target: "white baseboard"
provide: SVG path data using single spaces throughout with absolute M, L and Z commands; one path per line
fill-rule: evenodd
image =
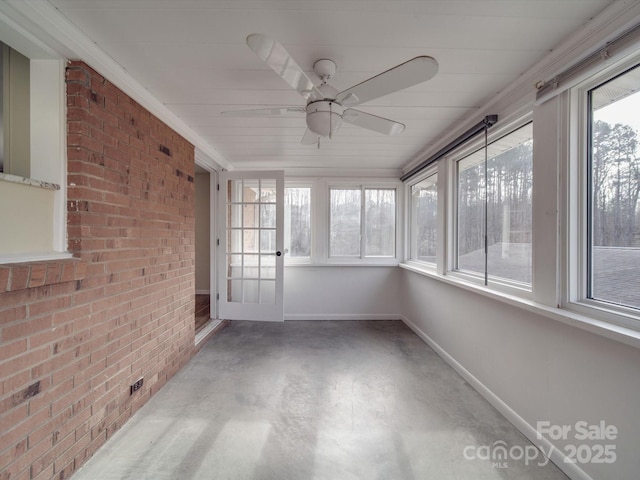
M 285 321 L 296 321 L 319 320 L 401 320 L 402 315 L 396 314 L 285 314 L 284 317 Z
M 200 295 L 208 295 L 210 294 L 210 290 L 195 290 L 195 294 Z
M 545 437 L 538 438 L 537 430 L 512 409 L 493 392 L 458 362 L 415 324 L 405 317 L 401 316 L 402 321 L 440 356 L 477 391 L 540 450 L 561 470 L 573 480 L 594 480 L 575 463 L 571 463 L 562 450 L 556 447 Z

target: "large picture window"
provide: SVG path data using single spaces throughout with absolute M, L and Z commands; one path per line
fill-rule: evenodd
M 640 127 L 640 65 L 630 70 L 588 91 L 589 117 L 589 165 L 587 179 L 588 186 L 587 263 L 587 298 L 640 309 L 640 149 L 638 144 Z
M 533 146 L 532 125 L 528 124 L 488 144 L 487 151 L 483 148 L 456 161 L 457 213 L 456 223 L 457 237 L 457 269 L 464 272 L 500 279 L 527 285 L 531 285 L 532 179 L 532 160 Z

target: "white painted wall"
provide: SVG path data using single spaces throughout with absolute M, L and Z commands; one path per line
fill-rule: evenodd
M 0 180 L 0 231 L 0 261 L 3 255 L 52 252 L 53 236 L 54 201 L 57 191 L 23 184 Z
M 399 268 L 394 266 L 289 266 L 285 268 L 284 283 L 284 300 L 285 320 L 309 320 L 354 319 L 372 320 L 381 319 L 400 319 L 399 291 L 398 286 L 401 273 Z
M 547 318 L 414 272 L 399 269 L 397 290 L 400 294 L 399 303 L 405 318 L 471 375 L 470 382 L 489 398 L 495 406 L 522 430 L 535 429 L 538 421 L 548 421 L 552 424 L 575 426 L 576 422 L 583 420 L 591 424 L 598 424 L 602 420 L 618 427 L 619 435 L 615 441 L 601 441 L 593 443 L 615 443 L 617 460 L 611 465 L 588 463 L 580 465 L 581 472 L 569 465 L 562 465 L 575 478 L 637 479 L 640 463 L 637 449 L 640 444 L 640 414 L 638 408 L 640 392 L 640 350 L 626 345 Z M 582 444 L 570 435 L 567 442 L 556 441 L 554 445 L 562 450 L 567 443 Z

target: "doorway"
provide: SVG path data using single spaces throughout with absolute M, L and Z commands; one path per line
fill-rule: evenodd
M 195 309 L 194 316 L 196 344 L 207 336 L 219 323 L 217 313 L 215 262 L 216 195 L 217 171 L 208 170 L 196 164 L 195 171 L 195 259 Z

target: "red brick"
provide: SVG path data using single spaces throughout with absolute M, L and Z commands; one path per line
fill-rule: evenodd
M 10 267 L 8 267 L 0 266 L 0 294 L 6 292 L 8 289 L 9 278 L 11 270 Z
M 17 398 L 38 380 L 42 390 L 19 405 L 11 407 L 0 419 L 0 440 L 12 454 L 0 457 L 0 471 L 9 470 L 15 478 L 31 475 L 39 480 L 71 474 L 193 355 L 194 215 L 194 187 L 187 177 L 194 174 L 193 147 L 85 64 L 71 61 L 67 73 L 68 88 L 67 191 L 69 249 L 77 259 L 0 267 L 0 291 L 2 295 L 0 340 L 2 400 Z M 128 395 L 128 385 L 139 376 L 145 376 L 145 387 L 133 400 Z M 171 151 L 172 158 L 157 151 L 160 143 Z M 26 452 L 19 451 L 26 438 L 29 444 Z
M 7 307 L 0 311 L 0 324 L 5 324 L 19 320 L 25 319 L 27 310 L 25 305 L 15 306 Z
M 23 265 L 14 265 L 11 269 L 11 273 L 8 290 L 16 290 L 23 289 L 27 287 L 29 278 L 30 270 L 29 266 Z
M 27 349 L 27 339 L 21 339 L 23 340 L 12 341 L 14 342 L 0 344 L 0 359 L 4 360 L 15 356 L 21 353 L 24 353 Z
M 52 326 L 52 318 L 48 316 L 29 320 L 23 321 L 14 325 L 6 326 L 2 328 L 2 337 L 3 341 L 6 341 L 19 338 L 26 337 L 37 332 L 48 329 Z M 26 311 L 26 307 L 17 307 Z

